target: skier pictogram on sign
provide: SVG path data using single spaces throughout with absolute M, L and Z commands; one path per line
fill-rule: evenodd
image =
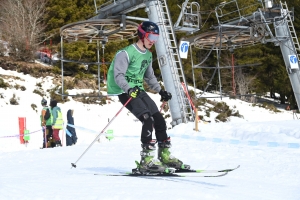
M 183 58 L 187 58 L 189 45 L 189 42 L 185 41 L 181 41 L 179 49 L 180 51 L 180 57 Z
M 297 55 L 289 55 L 290 68 L 293 69 L 298 69 L 299 67 L 298 60 L 296 56 Z

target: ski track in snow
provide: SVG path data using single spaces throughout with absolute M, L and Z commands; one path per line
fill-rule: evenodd
M 109 142 L 105 141 L 95 144 L 77 164 L 76 168 L 71 168 L 71 162 L 75 162 L 78 157 L 85 149 L 86 145 L 48 149 L 5 153 L 1 155 L 1 163 L 0 170 L 6 173 L 1 173 L 0 199 L 58 199 L 150 199 L 163 197 L 168 199 L 169 194 L 175 199 L 300 199 L 299 191 L 300 175 L 296 173 L 300 157 L 299 149 L 293 149 L 258 147 L 238 146 L 180 139 L 173 138 L 174 154 L 193 167 L 201 169 L 217 169 L 230 168 L 240 164 L 240 168 L 224 177 L 214 178 L 190 177 L 181 178 L 173 177 L 116 177 L 94 176 L 93 173 L 115 173 L 127 171 L 134 167 L 134 159 L 139 160 L 139 142 L 134 138 L 117 138 Z

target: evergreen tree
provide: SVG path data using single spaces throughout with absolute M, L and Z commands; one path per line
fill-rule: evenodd
M 94 1 L 78 0 L 63 0 L 65 1 L 57 0 L 49 0 L 47 7 L 48 14 L 44 16 L 44 19 L 47 23 L 47 27 L 46 31 L 50 37 L 51 35 L 54 43 L 59 43 L 60 41 L 59 33 L 59 29 L 64 26 L 73 22 L 83 21 L 88 19 L 95 15 L 95 8 Z M 100 5 L 101 2 L 97 1 Z

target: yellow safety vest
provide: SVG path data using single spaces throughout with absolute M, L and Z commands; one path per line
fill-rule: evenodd
M 59 130 L 63 129 L 63 119 L 62 114 L 58 109 L 57 111 L 57 115 L 58 113 L 57 118 L 55 124 L 53 126 L 54 129 L 61 129 Z

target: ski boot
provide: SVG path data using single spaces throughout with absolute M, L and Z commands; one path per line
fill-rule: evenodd
M 168 137 L 167 140 L 163 141 L 158 141 L 158 159 L 164 164 L 171 168 L 180 169 L 190 169 L 190 166 L 185 164 L 180 160 L 171 155 L 170 148 L 171 148 L 171 144 L 170 137 Z
M 156 140 L 152 140 L 148 143 L 142 144 L 142 151 L 140 152 L 141 158 L 141 160 L 139 164 L 136 160 L 137 168 L 132 170 L 133 173 L 139 173 L 147 175 L 147 174 L 160 173 L 172 173 L 175 171 L 171 169 L 170 169 L 165 165 L 163 164 L 158 160 L 154 158 L 156 149 L 155 144 L 156 144 Z
M 55 141 L 56 147 L 62 147 L 61 141 L 59 140 L 57 141 Z
M 47 148 L 52 148 L 52 146 L 49 140 L 47 143 Z M 41 148 L 46 148 L 45 142 L 44 144 L 43 142 L 43 147 Z

